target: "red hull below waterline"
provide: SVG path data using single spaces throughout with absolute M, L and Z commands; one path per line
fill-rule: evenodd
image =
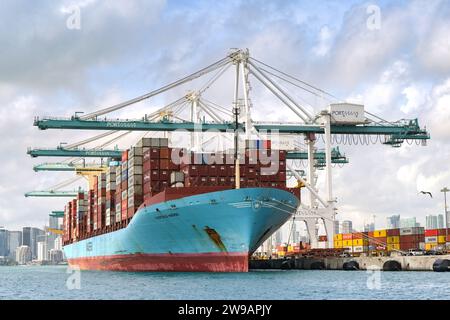
M 248 272 L 248 253 L 205 253 L 203 254 L 134 254 L 93 257 L 77 258 L 68 260 L 69 266 L 82 270 L 98 270 L 121 271 L 151 271 L 176 272 Z

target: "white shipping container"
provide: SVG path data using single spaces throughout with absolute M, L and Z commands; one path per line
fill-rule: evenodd
M 120 212 L 121 210 L 121 202 L 117 203 L 116 202 L 115 210 L 116 212 Z
M 128 162 L 126 161 L 122 163 L 121 168 L 122 170 L 121 171 L 123 172 L 127 170 L 128 166 Z
M 130 158 L 128 161 L 128 167 L 138 166 L 142 166 L 143 164 L 143 157 L 141 156 L 135 156 L 137 157 Z
M 151 138 L 144 138 L 146 137 L 143 138 L 137 142 L 136 147 L 140 147 L 141 148 L 146 147 L 150 147 L 151 145 Z
M 121 197 L 122 201 L 127 199 L 128 195 L 127 190 L 123 190 L 125 191 L 122 191 Z
M 116 211 L 115 217 L 115 221 L 117 222 L 121 221 L 121 211 Z
M 436 237 L 425 237 L 425 242 L 428 243 L 436 243 L 438 242 L 438 238 Z
M 136 195 L 142 195 L 143 193 L 143 189 L 142 185 L 136 185 L 132 186 L 129 186 L 128 191 L 128 197 L 130 197 Z
M 142 185 L 143 183 L 143 175 L 130 175 L 128 178 L 128 184 L 129 186 L 134 185 Z
M 134 167 L 129 167 L 128 171 L 128 175 L 142 175 L 143 173 L 143 167 L 141 166 L 132 166 Z
M 360 253 L 364 252 L 364 246 L 354 246 L 353 248 L 353 252 L 356 253 Z
M 111 223 L 110 214 L 107 213 L 105 219 L 105 224 L 106 226 L 110 226 Z
M 330 104 L 328 110 L 331 115 L 331 122 L 337 124 L 364 124 L 366 119 L 364 113 L 364 105 L 347 103 L 336 103 L 334 104 Z
M 411 228 L 400 228 L 400 235 L 409 235 L 420 234 L 424 234 L 424 228 L 422 227 L 415 227 Z
M 122 166 L 120 163 L 120 165 L 116 167 L 116 179 L 118 175 L 119 176 L 120 176 L 122 171 Z
M 107 191 L 112 191 L 116 190 L 116 183 L 115 181 L 113 182 L 107 183 L 106 188 Z
M 130 159 L 136 156 L 141 156 L 143 155 L 143 151 L 142 147 L 134 147 L 130 148 L 130 149 L 128 153 L 128 158 Z
M 168 138 L 159 138 L 159 146 L 162 147 L 168 147 L 168 142 L 169 144 Z

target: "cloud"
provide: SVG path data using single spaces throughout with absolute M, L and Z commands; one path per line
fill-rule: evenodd
M 398 213 L 407 216 L 435 213 L 441 206 L 439 198 L 425 199 L 417 195 L 417 188 L 428 188 L 436 194 L 441 184 L 450 184 L 446 164 L 450 158 L 449 149 L 450 93 L 448 41 L 448 1 L 414 1 L 385 3 L 381 5 L 381 30 L 367 30 L 367 3 L 362 1 L 317 3 L 297 2 L 229 1 L 211 4 L 205 1 L 191 3 L 155 1 L 79 1 L 81 12 L 81 30 L 66 29 L 67 8 L 73 1 L 42 1 L 32 7 L 24 0 L 0 3 L 0 37 L 2 56 L 0 63 L 0 118 L 1 148 L 6 155 L 0 169 L 0 223 L 12 228 L 22 226 L 25 220 L 30 225 L 41 226 L 46 220 L 48 212 L 63 205 L 65 200 L 45 199 L 23 199 L 23 193 L 30 190 L 47 187 L 71 176 L 70 174 L 34 173 L 31 165 L 50 159 L 30 159 L 25 153 L 28 146 L 54 147 L 60 142 L 74 142 L 99 133 L 95 131 L 71 132 L 59 130 L 39 131 L 31 125 L 35 115 L 69 116 L 76 111 L 90 112 L 145 93 L 186 75 L 224 56 L 231 47 L 248 48 L 254 57 L 337 95 L 340 99 L 348 97 L 365 103 L 367 109 L 388 120 L 418 117 L 421 125 L 426 125 L 432 137 L 427 147 L 405 145 L 398 150 L 380 144 L 373 146 L 340 146 L 351 162 L 343 168 L 335 168 L 334 190 L 338 199 L 339 219 L 352 218 L 359 227 L 375 213 L 379 223 L 388 215 Z M 267 121 L 299 121 L 289 110 L 251 78 L 255 119 Z M 112 113 L 114 117 L 134 118 L 162 106 L 204 83 L 204 78 L 127 109 Z M 232 70 L 206 94 L 212 100 L 230 109 L 232 100 Z M 319 99 L 283 82 L 283 86 L 303 104 L 313 106 L 317 112 L 325 103 Z M 129 146 L 141 134 L 134 133 L 119 146 Z M 320 186 L 324 175 L 320 172 Z

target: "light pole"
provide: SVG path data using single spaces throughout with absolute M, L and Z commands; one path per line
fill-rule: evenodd
M 439 190 L 444 193 L 444 209 L 445 215 L 444 213 L 445 221 L 445 227 L 446 241 L 447 243 L 448 235 L 448 225 L 447 208 L 446 193 L 450 191 L 447 187 L 442 188 L 444 189 Z

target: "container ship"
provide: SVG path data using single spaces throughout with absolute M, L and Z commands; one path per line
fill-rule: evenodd
M 206 154 L 190 152 L 184 149 L 169 147 L 168 138 L 142 138 L 135 146 L 123 152 L 121 161 L 111 162 L 105 172 L 92 177 L 89 192 L 81 192 L 64 207 L 64 252 L 69 264 L 82 270 L 149 271 L 247 272 L 249 256 L 271 235 L 292 216 L 300 201 L 300 188 L 286 188 L 286 151 L 272 149 L 268 140 L 254 140 L 246 141 L 245 149 L 239 153 L 240 162 L 236 162 L 234 153 L 220 152 Z M 265 165 L 259 158 L 260 153 L 275 160 Z

